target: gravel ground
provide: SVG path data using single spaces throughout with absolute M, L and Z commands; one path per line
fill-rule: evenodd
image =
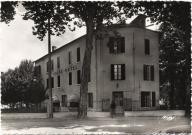
M 138 134 L 156 134 L 163 133 L 161 134 L 168 133 L 189 133 L 190 131 L 190 120 L 184 117 L 120 117 L 116 118 L 89 118 L 85 120 L 78 120 L 75 118 L 71 119 L 61 118 L 45 119 L 47 118 L 36 118 L 30 119 L 26 118 L 20 119 L 2 119 L 1 123 L 2 133 L 5 134 L 127 134 L 131 133 Z

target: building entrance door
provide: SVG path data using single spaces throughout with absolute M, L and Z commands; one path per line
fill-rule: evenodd
M 115 114 L 118 115 L 124 115 L 123 101 L 123 92 L 113 92 L 113 99 L 115 103 L 116 107 L 115 110 Z

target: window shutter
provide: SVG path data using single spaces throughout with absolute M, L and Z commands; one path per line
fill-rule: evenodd
M 121 47 L 121 53 L 124 53 L 125 51 L 125 38 L 123 37 L 121 37 L 121 43 L 120 41 Z
M 111 64 L 111 80 L 114 80 L 114 66 L 115 65 Z
M 41 66 L 39 64 L 39 69 L 38 67 L 39 70 L 38 72 L 40 76 L 41 74 Z
M 51 81 L 51 87 L 54 88 L 54 78 L 52 76 Z
M 114 37 L 109 37 L 109 43 L 108 44 L 110 53 L 114 53 Z
M 151 71 L 151 81 L 154 81 L 154 66 L 151 66 L 150 71 L 151 69 L 150 73 Z
M 126 73 L 125 70 L 125 64 L 121 64 L 122 70 L 121 68 L 121 73 L 122 77 L 121 80 L 125 80 Z
M 147 80 L 147 65 L 143 65 L 143 74 L 144 80 Z

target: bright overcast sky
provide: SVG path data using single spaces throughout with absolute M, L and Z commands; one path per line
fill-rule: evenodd
M 48 49 L 47 48 L 47 40 L 45 37 L 44 41 L 40 41 L 37 37 L 32 34 L 32 30 L 33 22 L 28 20 L 29 21 L 22 20 L 21 16 L 17 14 L 12 22 L 8 25 L 4 23 L 0 23 L 0 71 L 3 72 L 7 71 L 9 69 L 13 69 L 18 66 L 21 61 L 25 59 L 31 60 L 33 61 L 41 57 L 46 54 L 47 54 Z M 52 42 L 51 40 L 52 45 L 56 46 L 57 48 L 85 34 L 85 28 L 80 28 L 82 29 L 78 29 L 74 32 L 68 31 L 61 36 L 59 37 L 52 37 Z M 130 22 L 129 20 L 127 21 Z
M 14 69 L 22 60 L 26 59 L 34 61 L 35 60 L 46 54 L 47 54 L 48 49 L 47 48 L 47 39 L 44 39 L 44 41 L 40 41 L 37 37 L 32 34 L 32 30 L 33 22 L 28 20 L 29 21 L 24 21 L 21 16 L 17 15 L 16 14 L 15 19 L 15 20 L 10 23 L 8 27 L 8 25 L 4 23 L 0 23 L 0 71 L 2 72 L 7 71 L 10 67 L 10 69 Z M 82 28 L 75 31 L 76 32 L 67 31 L 66 33 L 59 37 L 52 37 L 52 45 L 59 47 L 81 36 L 85 34 L 85 28 Z

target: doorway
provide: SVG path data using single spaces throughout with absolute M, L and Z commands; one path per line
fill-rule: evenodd
M 114 97 L 112 97 L 114 101 L 116 106 L 115 110 L 115 114 L 118 115 L 124 115 L 123 101 L 123 92 L 113 92 L 112 95 Z

